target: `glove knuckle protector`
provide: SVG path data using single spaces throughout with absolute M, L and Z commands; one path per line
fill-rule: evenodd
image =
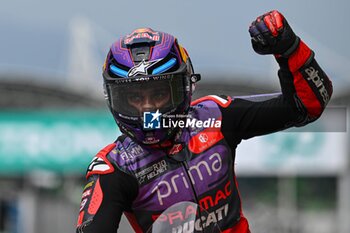
M 251 40 L 254 51 L 260 54 L 273 54 L 285 57 L 287 57 L 295 51 L 299 44 L 299 39 L 294 33 L 287 21 L 281 13 L 276 10 L 274 10 L 262 15 L 258 17 L 250 26 L 249 30 L 252 40 Z

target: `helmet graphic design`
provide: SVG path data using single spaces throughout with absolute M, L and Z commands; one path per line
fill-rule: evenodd
M 144 144 L 152 144 L 159 143 L 173 136 L 177 129 L 172 128 L 148 129 L 143 129 L 144 118 L 143 116 L 145 112 L 155 112 L 163 114 L 186 114 L 189 108 L 194 85 L 194 83 L 200 80 L 200 74 L 194 74 L 192 65 L 189 57 L 185 49 L 179 44 L 174 36 L 163 32 L 155 31 L 149 28 L 141 28 L 122 38 L 113 43 L 108 54 L 103 68 L 104 88 L 109 107 L 117 124 L 122 132 L 137 141 Z

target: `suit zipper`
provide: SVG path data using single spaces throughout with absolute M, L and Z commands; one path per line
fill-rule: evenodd
M 199 217 L 202 227 L 203 232 L 206 232 L 204 224 L 202 220 L 201 206 L 200 205 L 197 193 L 196 192 L 194 185 L 192 182 L 191 175 L 190 177 L 189 171 L 189 167 L 187 161 L 183 161 L 181 162 L 185 168 L 186 174 L 192 189 L 195 199 L 196 204 L 197 204 L 199 209 L 198 210 Z

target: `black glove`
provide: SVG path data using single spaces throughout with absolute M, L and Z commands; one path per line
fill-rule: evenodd
M 253 48 L 256 53 L 264 55 L 267 54 L 274 54 L 280 56 L 287 57 L 293 53 L 297 48 L 299 44 L 300 39 L 295 35 L 284 16 L 278 11 L 274 10 L 260 16 L 253 22 L 249 28 L 249 31 Z

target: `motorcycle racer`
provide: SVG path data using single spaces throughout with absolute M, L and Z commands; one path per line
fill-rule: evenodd
M 248 222 L 244 216 L 234 170 L 235 150 L 242 140 L 286 129 L 293 126 L 300 127 L 314 121 L 320 117 L 332 95 L 332 84 L 328 77 L 315 60 L 314 52 L 295 34 L 282 14 L 275 10 L 260 16 L 250 24 L 249 31 L 254 51 L 261 55 L 273 54 L 280 67 L 278 74 L 282 93 L 246 97 L 224 96 L 206 96 L 196 100 L 191 99 L 196 83 L 201 77 L 194 70 L 187 52 L 172 35 L 147 28 L 138 29 L 116 41 L 111 47 L 106 59 L 103 70 L 104 85 L 107 102 L 111 112 L 122 133 L 115 142 L 108 145 L 98 153 L 89 165 L 86 176 L 87 182 L 83 192 L 76 232 L 85 233 L 99 232 L 110 233 L 117 232 L 120 219 L 123 212 L 136 232 L 146 232 L 164 210 L 177 203 L 184 201 L 195 202 L 209 213 L 210 218 L 203 219 L 203 226 L 216 223 L 222 232 L 246 233 L 250 232 Z M 185 123 L 172 123 L 174 127 L 166 127 L 163 119 L 173 122 L 183 121 Z M 185 216 L 174 212 L 175 219 Z

